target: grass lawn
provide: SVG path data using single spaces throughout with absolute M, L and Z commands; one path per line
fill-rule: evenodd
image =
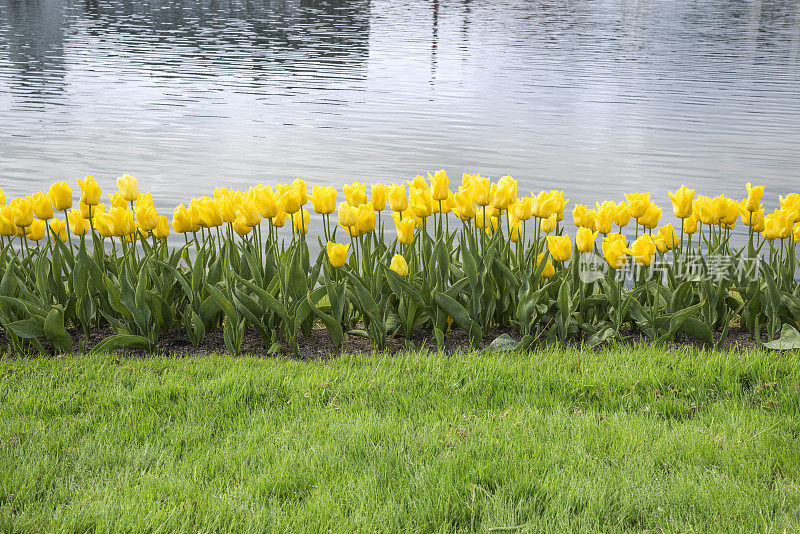
M 522 532 L 527 531 L 603 530 L 791 532 L 800 529 L 800 355 L 796 353 L 690 353 L 621 347 L 595 353 L 560 347 L 527 355 L 484 353 L 451 356 L 423 353 L 392 356 L 357 355 L 312 362 L 220 356 L 176 358 L 77 357 L 0 360 L 0 531 L 239 531 L 436 531 Z

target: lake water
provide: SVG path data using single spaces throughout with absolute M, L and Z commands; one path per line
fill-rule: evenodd
M 358 1 L 0 0 L 0 185 L 9 197 L 42 189 L 52 181 L 93 173 L 107 190 L 122 173 L 134 174 L 163 210 L 220 186 L 246 187 L 259 182 L 276 183 L 302 176 L 311 184 L 340 184 L 354 180 L 391 181 L 444 167 L 457 183 L 462 171 L 519 178 L 521 192 L 562 187 L 574 202 L 619 198 L 624 191 L 649 190 L 668 207 L 666 190 L 685 183 L 707 194 L 726 193 L 741 198 L 745 181 L 767 184 L 769 208 L 777 194 L 800 189 L 800 1 L 510 1 L 364 0 Z

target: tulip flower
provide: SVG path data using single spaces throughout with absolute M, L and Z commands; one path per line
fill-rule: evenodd
M 191 219 L 189 212 L 184 204 L 181 204 L 174 209 L 172 224 L 173 229 L 177 233 L 184 233 L 191 232 L 192 228 Z
M 386 206 L 386 201 L 387 193 L 388 189 L 386 185 L 382 183 L 378 183 L 371 185 L 371 202 L 374 210 L 378 212 L 383 211 Z
M 517 181 L 510 176 L 504 176 L 497 182 L 497 187 L 493 201 L 493 206 L 499 210 L 503 210 L 507 209 L 509 205 L 513 204 L 517 199 Z
M 614 224 L 621 228 L 626 226 L 629 222 L 631 218 L 630 208 L 627 202 L 624 201 L 617 204 L 615 211 L 614 218 Z
M 625 256 L 631 252 L 630 249 L 626 248 L 626 238 L 622 235 L 618 233 L 610 233 L 604 238 L 602 246 L 603 255 L 610 267 L 617 269 L 621 267 L 625 264 Z
M 333 267 L 340 267 L 345 264 L 350 244 L 338 244 L 329 241 L 326 246 L 327 255 L 330 262 Z
M 0 209 L 0 236 L 10 237 L 16 235 L 16 227 L 13 222 L 13 217 L 8 206 L 2 206 L 3 209 Z
M 646 228 L 651 230 L 657 227 L 662 214 L 662 208 L 651 202 L 643 215 L 637 219 L 639 223 Z
M 73 204 L 72 191 L 71 187 L 66 183 L 68 182 L 62 180 L 51 185 L 48 191 L 48 195 L 54 208 L 59 211 L 64 211 L 71 208 Z
M 652 262 L 657 248 L 656 244 L 651 236 L 645 233 L 634 241 L 631 246 L 631 254 L 639 266 L 649 266 Z
M 355 181 L 350 185 L 344 185 L 343 189 L 346 201 L 353 207 L 357 207 L 367 202 L 366 183 L 360 183 Z
M 69 237 L 67 231 L 65 223 L 63 220 L 54 218 L 49 221 L 49 226 L 52 233 L 59 239 L 63 242 L 67 241 Z
M 460 219 L 465 221 L 470 220 L 475 217 L 476 211 L 474 203 L 472 202 L 472 198 L 469 191 L 460 191 L 454 195 L 454 200 L 455 206 L 453 210 Z
M 659 228 L 658 236 L 664 240 L 667 250 L 671 250 L 679 245 L 680 241 L 679 237 L 674 229 L 672 224 L 670 223 Z
M 540 277 L 546 279 L 550 278 L 555 275 L 555 270 L 552 262 L 548 259 L 546 263 L 543 268 Z M 544 251 L 537 256 L 536 265 L 537 263 L 537 269 L 541 266 L 544 256 Z
M 0 188 L 0 206 L 1 206 L 5 205 L 6 199 L 5 201 L 5 196 L 4 192 L 2 188 Z
M 357 224 L 360 234 L 368 233 L 374 230 L 376 226 L 376 216 L 371 203 L 359 205 L 357 212 Z
M 278 206 L 275 214 L 270 220 L 273 227 L 278 228 L 285 226 L 285 222 L 289 215 L 283 210 Z
M 307 192 L 305 182 L 297 177 L 291 185 L 287 186 L 279 187 L 278 197 L 278 201 L 281 207 L 286 213 L 291 214 L 298 212 L 307 200 Z
M 242 215 L 237 216 L 232 225 L 235 232 L 240 236 L 244 236 L 250 233 L 252 229 L 252 227 L 246 224 L 245 217 Z
M 356 226 L 358 221 L 358 210 L 346 201 L 339 204 L 338 215 L 338 221 L 341 226 L 346 228 Z
M 796 223 L 793 228 L 793 239 L 795 243 L 800 242 L 800 222 Z
M 555 199 L 556 203 L 556 209 L 557 219 L 559 222 L 563 220 L 564 216 L 565 208 L 570 199 L 564 199 L 563 191 L 558 191 L 554 190 L 549 193 L 551 193 L 551 197 Z
M 528 220 L 532 217 L 533 213 L 534 200 L 530 197 L 521 197 L 512 206 L 511 210 L 514 216 L 519 220 L 524 221 Z
M 116 237 L 125 237 L 135 233 L 137 228 L 135 223 L 134 214 L 127 208 L 116 207 L 110 209 L 107 214 L 111 220 L 109 224 L 112 234 Z
M 396 273 L 400 276 L 406 276 L 409 271 L 408 265 L 404 257 L 399 254 L 395 254 L 391 260 L 390 269 Z
M 515 220 L 516 221 L 511 222 L 511 227 L 510 240 L 515 243 L 519 242 L 521 235 L 521 226 L 522 226 L 520 222 Z
M 45 234 L 46 226 L 45 220 L 34 220 L 31 224 L 27 229 L 25 233 L 25 237 L 30 240 L 34 241 L 38 241 L 44 238 Z
M 433 213 L 433 204 L 430 189 L 419 190 L 411 187 L 409 195 L 409 206 L 414 214 L 418 217 L 423 219 L 429 216 Z
M 557 214 L 553 213 L 550 217 L 546 219 L 542 219 L 540 222 L 540 227 L 543 232 L 547 233 L 554 232 L 557 221 Z
M 79 236 L 87 233 L 90 227 L 88 219 L 84 218 L 80 211 L 75 209 L 72 209 L 67 213 L 70 229 L 72 233 Z
M 241 217 L 243 224 L 252 228 L 259 224 L 261 219 L 260 211 L 254 201 L 244 201 L 239 206 L 237 213 L 237 218 Z M 303 212 L 305 216 L 306 224 L 309 218 L 308 211 L 304 209 Z M 300 218 L 296 215 L 295 215 L 295 220 Z
M 132 176 L 126 174 L 116 180 L 120 194 L 128 202 L 132 202 L 137 200 L 139 196 L 138 179 Z
M 413 242 L 415 229 L 416 227 L 414 219 L 410 216 L 406 216 L 401 219 L 398 217 L 395 218 L 396 230 L 397 230 L 398 242 L 405 244 L 410 244 Z
M 747 198 L 745 202 L 745 209 L 750 212 L 754 212 L 760 210 L 760 202 L 762 197 L 764 193 L 764 186 L 753 187 L 749 181 L 746 185 L 747 194 Z
M 642 217 L 650 206 L 650 193 L 630 193 L 625 195 L 629 208 L 632 217 L 637 220 Z
M 683 219 L 688 218 L 692 213 L 692 205 L 695 195 L 695 189 L 689 189 L 683 184 L 676 192 L 668 192 L 668 196 L 672 201 L 674 215 L 678 218 Z
M 697 232 L 698 219 L 693 215 L 683 220 L 682 227 L 684 234 L 691 235 Z
M 589 228 L 581 227 L 577 229 L 575 238 L 577 249 L 581 252 L 591 252 L 594 247 L 594 243 L 598 233 L 597 231 L 593 232 Z
M 157 225 L 158 221 L 157 217 L 158 215 L 155 208 L 146 204 L 137 204 L 135 210 L 136 219 L 142 229 L 148 232 L 152 230 Z
M 205 196 L 198 199 L 193 199 L 197 207 L 202 227 L 209 228 L 220 227 L 223 223 L 223 219 L 218 207 L 218 202 L 213 198 Z
M 102 237 L 106 238 L 113 237 L 114 235 L 113 227 L 114 223 L 112 217 L 105 213 L 101 213 L 94 218 L 93 223 L 94 228 Z
M 302 209 L 297 213 L 293 215 L 293 228 L 294 232 L 303 235 L 307 234 L 309 226 L 310 218 L 310 212 L 306 209 Z
M 450 193 L 449 188 L 449 179 L 444 169 L 438 171 L 431 177 L 429 172 L 429 180 L 431 183 L 433 189 L 432 194 L 433 200 L 438 201 L 442 201 L 447 199 Z
M 336 210 L 336 199 L 337 193 L 335 188 L 330 186 L 313 186 L 311 198 L 313 207 L 315 212 L 321 215 L 324 215 L 332 213 Z
M 597 209 L 593 211 L 596 215 L 594 229 L 604 235 L 610 233 L 613 228 L 614 220 L 616 213 L 616 205 L 612 202 L 604 205 L 597 205 Z
M 127 207 L 127 203 L 128 203 L 121 193 L 118 192 L 108 193 L 109 200 L 112 207 L 118 207 L 123 208 Z
M 388 194 L 388 200 L 391 209 L 396 212 L 402 212 L 406 210 L 408 206 L 408 201 L 406 195 L 405 186 L 402 184 L 398 184 L 391 187 Z
M 32 203 L 26 198 L 14 198 L 9 204 L 13 222 L 17 227 L 24 228 L 31 225 L 34 217 Z
M 573 222 L 576 227 L 589 227 L 586 223 L 586 215 L 588 211 L 587 205 L 580 204 L 576 204 L 572 211 Z
M 531 191 L 531 196 L 533 197 L 532 214 L 534 216 L 541 219 L 547 219 L 557 211 L 558 205 L 558 199 L 548 191 L 541 191 L 535 197 Z M 573 211 L 573 219 L 575 216 L 574 209 Z
M 473 202 L 476 206 L 484 207 L 489 205 L 491 201 L 491 181 L 489 177 L 483 177 L 478 174 L 474 176 L 469 185 L 469 189 L 472 196 Z
M 102 195 L 102 191 L 94 177 L 90 175 L 86 175 L 85 180 L 77 180 L 81 190 L 81 201 L 88 206 L 93 206 L 98 204 Z
M 38 191 L 28 198 L 32 205 L 33 212 L 36 217 L 41 220 L 48 220 L 53 218 L 53 206 L 48 195 Z
M 168 237 L 169 233 L 169 226 L 167 217 L 163 215 L 157 215 L 157 224 L 152 230 L 154 236 L 159 239 L 164 239 Z
M 568 235 L 561 236 L 547 236 L 548 249 L 554 261 L 561 262 L 568 260 L 571 256 L 572 246 L 570 239 Z
M 411 188 L 420 190 L 429 189 L 429 184 L 425 180 L 424 176 L 417 174 L 413 180 L 406 182 L 411 190 Z

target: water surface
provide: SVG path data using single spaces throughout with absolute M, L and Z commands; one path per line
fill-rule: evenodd
M 619 197 L 623 191 L 650 190 L 666 204 L 665 190 L 686 183 L 704 193 L 741 196 L 744 181 L 765 183 L 774 195 L 800 189 L 800 0 L 667 2 L 611 0 L 586 1 L 288 0 L 280 1 L 0 0 L 0 185 L 9 197 L 41 189 L 54 180 L 94 173 L 107 190 L 121 173 L 134 174 L 164 210 L 219 185 L 245 187 L 258 182 L 283 182 L 300 175 L 313 184 L 339 184 L 351 180 L 389 181 L 444 167 L 457 182 L 462 171 L 518 177 L 521 190 L 562 187 L 575 202 Z

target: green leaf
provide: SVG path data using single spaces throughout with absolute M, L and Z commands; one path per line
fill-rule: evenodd
M 779 339 L 763 343 L 763 346 L 769 349 L 776 350 L 791 350 L 800 349 L 800 333 L 792 326 L 788 324 L 783 324 L 782 327 Z
M 44 323 L 44 333 L 47 340 L 57 349 L 63 353 L 70 352 L 72 347 L 73 339 L 66 330 L 64 324 L 64 310 L 59 306 L 55 306 L 48 314 Z
M 128 335 L 118 334 L 107 337 L 94 346 L 89 353 L 91 355 L 109 352 L 119 349 L 146 349 L 149 353 L 154 347 L 153 343 L 145 337 L 136 335 Z

